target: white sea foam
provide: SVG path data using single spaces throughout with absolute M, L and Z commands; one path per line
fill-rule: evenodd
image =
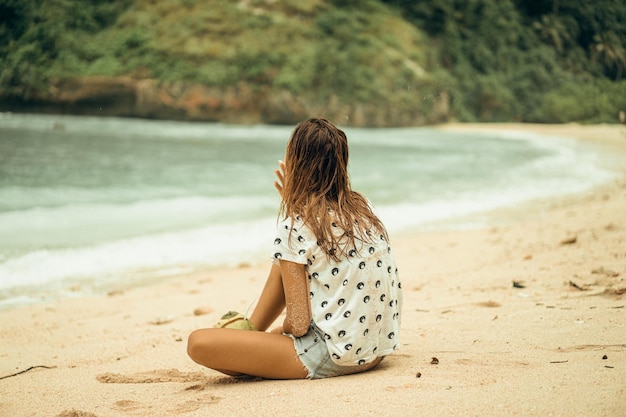
M 56 249 L 52 250 L 38 249 L 0 263 L 0 289 L 37 286 L 69 278 L 76 279 L 94 278 L 114 274 L 121 274 L 127 271 L 174 266 L 213 266 L 234 265 L 244 260 L 259 259 L 264 255 L 264 247 L 268 260 L 271 248 L 271 232 L 273 225 L 273 219 L 267 218 L 262 220 L 219 225 L 178 232 L 149 235 L 76 248 Z

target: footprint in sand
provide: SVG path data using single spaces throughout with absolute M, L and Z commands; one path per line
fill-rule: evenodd
M 207 394 L 182 402 L 172 401 L 168 401 L 167 415 L 192 412 L 204 407 L 216 404 L 221 400 L 221 398 L 213 395 Z M 128 413 L 132 413 L 147 408 L 152 408 L 152 406 L 148 406 L 136 401 L 128 400 L 121 400 L 114 403 L 111 407 L 111 409 Z M 64 417 L 98 417 L 91 414 L 85 415 L 81 414 L 77 415 L 62 416 Z
M 166 383 L 170 382 L 181 383 L 186 383 L 193 382 L 194 384 L 180 392 L 200 392 L 207 388 L 211 382 L 215 381 L 215 377 L 209 377 L 201 372 L 182 372 L 176 369 L 161 369 L 136 373 L 128 375 L 109 373 L 100 374 L 95 378 L 100 382 L 104 383 L 127 384 Z M 170 403 L 171 407 L 168 411 L 171 413 L 185 413 L 197 410 L 208 405 L 216 404 L 222 398 L 209 394 L 204 394 L 192 399 L 187 400 L 181 403 L 175 401 Z M 114 403 L 111 408 L 118 411 L 131 412 L 147 407 L 143 404 L 135 401 L 127 400 L 121 400 Z M 84 417 L 81 415 L 69 415 L 64 417 Z
M 198 410 L 200 408 L 216 404 L 221 400 L 221 397 L 214 396 L 209 394 L 190 400 L 183 402 L 185 403 L 176 404 L 168 410 L 171 413 L 186 413 Z
M 130 400 L 121 400 L 116 402 L 115 402 L 111 408 L 118 411 L 122 411 L 126 412 L 135 411 L 141 409 L 145 407 L 142 403 Z
M 201 372 L 182 372 L 176 369 L 161 369 L 135 373 L 126 375 L 114 373 L 102 373 L 95 378 L 102 383 L 130 384 L 159 383 L 175 382 L 184 383 L 191 382 L 195 384 L 190 386 L 185 390 L 202 390 L 211 385 L 233 384 L 260 381 L 264 379 L 250 376 L 230 377 L 208 376 Z
M 79 410 L 72 409 L 70 410 L 66 410 L 57 415 L 57 417 L 98 417 L 97 415 L 90 412 L 87 412 Z
M 213 379 L 200 372 L 182 372 L 176 369 L 162 369 L 160 370 L 152 370 L 128 375 L 113 373 L 106 373 L 98 375 L 96 378 L 99 382 L 106 383 L 123 383 L 127 384 L 138 383 L 154 383 L 177 382 L 208 382 Z

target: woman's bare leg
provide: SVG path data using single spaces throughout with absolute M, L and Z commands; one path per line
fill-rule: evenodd
M 269 333 L 265 332 L 285 308 L 285 299 L 281 271 L 279 265 L 272 265 L 265 285 L 254 310 L 249 319 L 259 331 L 250 331 L 222 328 L 199 329 L 191 333 L 188 342 L 188 354 L 195 362 L 228 375 L 235 376 L 244 374 L 274 379 L 289 379 L 304 378 L 308 375 L 303 365 L 297 357 L 293 341 L 290 337 L 283 335 L 279 332 Z
M 221 328 L 214 329 L 199 329 L 190 334 L 188 344 L 188 354 L 197 363 L 229 375 L 249 375 L 272 379 L 301 379 L 307 377 L 308 372 L 297 356 L 293 341 L 290 337 L 281 334 Z
M 259 331 L 266 331 L 281 313 L 285 307 L 284 287 L 283 286 L 280 266 L 273 264 L 263 290 L 255 308 L 249 319 Z

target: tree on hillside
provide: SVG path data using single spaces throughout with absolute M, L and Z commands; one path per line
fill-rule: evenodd
M 623 71 L 626 66 L 626 51 L 620 40 L 614 32 L 610 32 L 599 34 L 594 36 L 594 42 L 590 45 L 592 60 L 601 60 L 605 68 L 615 71 L 615 81 L 620 81 L 622 78 Z

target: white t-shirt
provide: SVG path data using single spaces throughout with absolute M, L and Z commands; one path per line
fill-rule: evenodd
M 310 299 L 313 322 L 324 332 L 331 359 L 339 365 L 357 365 L 370 362 L 378 357 L 388 355 L 399 347 L 399 335 L 402 294 L 398 271 L 388 243 L 378 232 L 372 244 L 357 241 L 357 246 L 337 262 L 328 257 L 321 249 L 312 230 L 298 217 L 294 222 L 289 218 L 278 224 L 273 254 L 275 261 L 281 259 L 304 265 L 310 284 Z

